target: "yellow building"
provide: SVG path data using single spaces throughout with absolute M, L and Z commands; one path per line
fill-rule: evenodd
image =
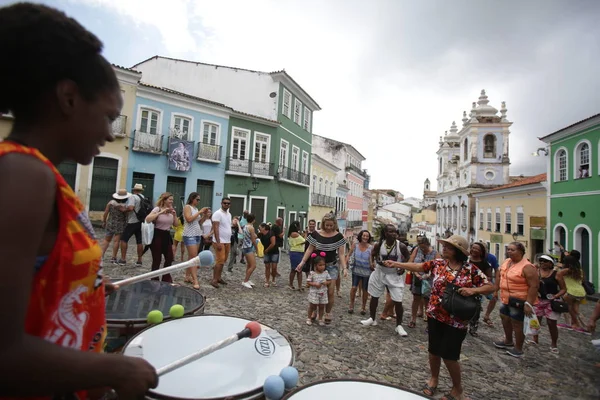
M 436 214 L 435 207 L 427 207 L 429 208 L 424 208 L 420 211 L 417 213 L 413 214 L 412 219 L 413 224 L 418 224 L 416 223 L 424 222 L 430 224 L 435 224 L 436 222 Z
M 335 211 L 336 207 L 336 196 L 337 186 L 336 177 L 340 169 L 323 158 L 312 152 L 311 163 L 311 179 L 310 202 L 308 217 L 309 219 L 315 219 L 319 228 L 322 217 L 327 213 Z
M 473 194 L 476 202 L 476 211 L 478 219 L 477 234 L 476 240 L 486 243 L 491 252 L 497 256 L 501 263 L 506 257 L 506 248 L 510 242 L 517 241 L 523 243 L 527 250 L 526 255 L 531 261 L 535 261 L 537 256 L 548 251 L 551 246 L 546 237 L 547 193 L 546 173 L 534 176 L 522 178 L 508 184 L 486 191 Z
M 118 188 L 125 188 L 127 174 L 129 138 L 132 131 L 132 120 L 136 98 L 137 85 L 141 77 L 141 73 L 133 70 L 117 66 L 113 66 L 120 85 L 124 103 L 121 115 L 113 124 L 113 132 L 116 138 L 114 142 L 105 144 L 100 153 L 89 166 L 83 166 L 71 161 L 65 161 L 57 167 L 67 182 L 71 186 L 88 210 L 92 192 L 92 181 L 94 177 L 94 185 L 102 185 L 103 177 L 116 174 L 115 192 Z M 0 115 L 0 139 L 4 139 L 9 134 L 12 127 L 13 118 L 9 115 Z M 90 214 L 90 219 L 101 219 L 101 213 L 96 212 Z

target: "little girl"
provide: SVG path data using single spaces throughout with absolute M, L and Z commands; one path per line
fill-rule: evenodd
M 323 318 L 326 304 L 328 304 L 328 287 L 331 283 L 331 278 L 329 274 L 326 270 L 325 253 L 320 251 L 320 255 L 314 253 L 310 256 L 313 260 L 314 270 L 310 272 L 307 281 L 309 288 L 308 298 L 309 302 L 307 325 L 312 325 L 312 316 L 318 307 L 318 318 L 320 327 L 324 325 Z

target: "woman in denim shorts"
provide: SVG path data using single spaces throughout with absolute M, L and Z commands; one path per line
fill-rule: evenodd
M 242 255 L 246 261 L 246 274 L 242 286 L 252 289 L 255 284 L 249 279 L 256 268 L 256 254 L 257 236 L 254 227 L 255 218 L 254 214 L 249 213 L 245 215 L 246 223 L 242 230 L 243 237 L 242 238 Z
M 303 266 L 308 260 L 313 252 L 317 251 L 326 253 L 325 259 L 326 263 L 326 270 L 329 274 L 332 281 L 336 281 L 339 275 L 338 262 L 338 255 L 340 264 L 345 278 L 347 275 L 347 269 L 345 253 L 345 249 L 346 241 L 342 234 L 338 231 L 338 227 L 335 215 L 328 213 L 322 218 L 321 229 L 313 232 L 307 236 L 307 241 L 309 245 L 302 260 L 298 266 L 296 271 L 302 271 Z M 326 313 L 324 319 L 326 324 L 330 324 L 332 320 L 331 312 L 333 308 L 335 300 L 334 291 L 335 293 L 335 285 L 328 285 L 328 296 L 329 300 L 326 306 Z
M 197 206 L 200 200 L 200 195 L 196 192 L 191 192 L 183 211 L 184 221 L 183 241 L 186 247 L 188 254 L 188 259 L 192 259 L 198 255 L 201 235 L 201 228 L 199 222 L 204 214 L 209 210 L 205 207 L 199 210 L 198 211 Z M 193 284 L 194 289 L 200 289 L 197 273 L 198 267 L 187 268 L 185 281 Z
M 277 269 L 277 265 L 279 261 L 279 248 L 276 243 L 276 235 L 272 234 L 271 227 L 266 223 L 262 223 L 259 227 L 261 242 L 264 248 L 264 255 L 263 259 L 265 266 L 265 282 L 264 287 L 276 286 Z

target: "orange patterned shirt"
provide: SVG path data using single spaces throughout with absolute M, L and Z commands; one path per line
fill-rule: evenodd
M 106 335 L 105 298 L 101 260 L 101 250 L 96 239 L 94 231 L 83 205 L 52 163 L 37 150 L 9 141 L 2 141 L 0 145 L 0 157 L 9 153 L 27 154 L 44 162 L 54 173 L 57 185 L 56 196 L 56 205 L 59 216 L 59 229 L 54 247 L 46 260 L 35 273 L 32 283 L 30 300 L 26 317 L 25 331 L 31 335 L 43 338 L 58 345 L 84 351 L 102 352 Z M 77 397 L 81 399 L 86 398 L 86 392 L 78 392 Z

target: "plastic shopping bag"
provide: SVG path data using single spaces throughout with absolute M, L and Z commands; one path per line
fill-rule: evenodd
M 525 335 L 538 335 L 540 330 L 540 324 L 534 312 L 531 317 L 529 317 L 525 315 L 524 320 L 524 326 L 523 330 Z
M 257 255 L 259 258 L 263 258 L 264 256 L 264 247 L 262 243 L 262 242 L 259 241 L 257 244 Z
M 154 231 L 154 225 L 155 224 L 151 223 L 142 222 L 141 226 L 142 236 L 142 241 L 143 245 L 149 245 L 152 243 Z

